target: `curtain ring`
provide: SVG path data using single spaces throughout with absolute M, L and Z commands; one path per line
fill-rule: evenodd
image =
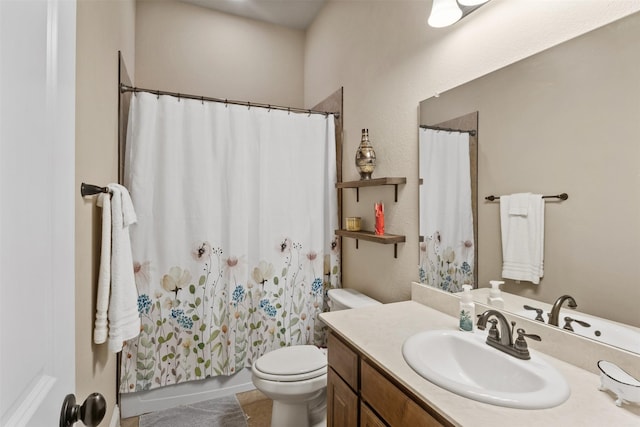
M 225 108 L 227 108 L 228 104 L 227 105 L 228 100 L 226 98 L 224 104 L 225 102 Z
M 202 105 L 204 105 L 204 95 L 203 97 L 202 95 L 201 100 Z
M 248 108 L 249 111 L 251 107 L 251 103 L 249 102 L 247 102 Z
M 291 113 L 290 109 L 291 111 L 290 107 L 287 108 L 288 114 L 289 115 L 290 115 L 290 111 Z
M 159 99 L 160 95 L 160 91 L 159 90 L 155 93 L 157 94 L 157 99 Z
M 177 94 L 178 100 L 179 103 L 181 100 L 181 94 L 179 93 Z
M 308 110 L 308 117 L 310 117 L 312 112 L 311 110 Z
M 269 103 L 268 108 L 268 112 L 272 111 L 271 110 L 271 106 Z

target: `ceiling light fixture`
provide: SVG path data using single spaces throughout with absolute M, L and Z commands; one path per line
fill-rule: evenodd
M 459 20 L 462 16 L 462 11 L 455 0 L 434 0 L 433 3 L 431 13 L 428 20 L 428 24 L 432 27 L 437 28 L 445 27 L 453 24 Z
M 440 28 L 449 26 L 455 23 L 473 11 L 480 7 L 490 0 L 433 0 L 431 12 L 428 21 L 429 26 L 436 28 Z

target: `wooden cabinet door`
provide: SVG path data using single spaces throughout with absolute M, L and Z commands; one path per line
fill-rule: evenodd
M 327 427 L 357 427 L 358 419 L 358 397 L 333 369 L 329 368 L 327 377 Z
M 385 423 L 365 404 L 361 402 L 360 407 L 360 427 L 387 427 Z

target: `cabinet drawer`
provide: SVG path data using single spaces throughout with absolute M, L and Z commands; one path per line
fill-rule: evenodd
M 357 427 L 358 417 L 358 397 L 354 391 L 337 375 L 333 369 L 329 368 L 327 376 L 327 427 Z
M 361 397 L 367 403 L 392 427 L 416 426 L 433 427 L 439 427 L 443 425 L 402 391 L 381 374 L 373 367 L 363 360 L 361 363 L 361 376 L 360 380 L 361 388 Z
M 354 390 L 358 391 L 358 355 L 350 348 L 332 333 L 330 333 L 328 340 L 328 365 L 335 370 L 338 375 Z

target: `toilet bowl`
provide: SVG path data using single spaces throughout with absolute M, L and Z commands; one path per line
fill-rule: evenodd
M 326 425 L 326 396 L 327 374 L 327 359 L 326 350 L 310 345 L 300 345 L 277 349 L 263 355 L 254 362 L 252 368 L 252 379 L 254 386 L 273 401 L 271 427 L 321 427 Z M 348 289 L 329 289 L 330 306 L 332 311 L 366 306 L 381 303 L 358 292 Z
M 322 425 L 324 411 L 326 411 L 327 357 L 324 351 L 312 345 L 302 345 L 281 348 L 267 353 L 258 359 L 252 366 L 252 380 L 256 388 L 273 400 L 272 416 L 271 425 L 275 427 L 305 427 L 317 425 Z M 314 409 L 317 413 L 314 420 L 309 409 Z

